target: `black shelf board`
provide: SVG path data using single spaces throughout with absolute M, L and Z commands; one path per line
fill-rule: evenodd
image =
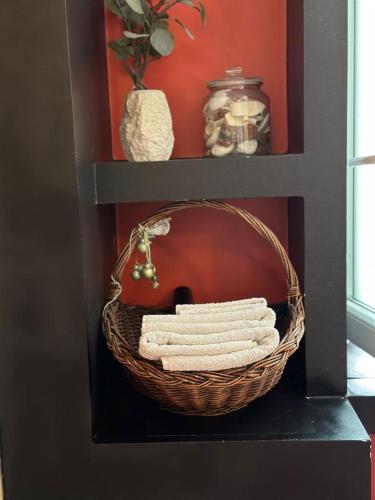
M 301 173 L 303 158 L 302 154 L 276 155 L 245 157 L 237 156 L 222 158 L 203 158 L 181 159 L 159 162 L 99 162 L 94 165 L 94 172 L 96 184 L 96 204 L 111 204 L 131 202 L 164 201 L 172 201 L 194 199 L 213 199 L 300 196 L 304 192 Z
M 175 414 L 161 409 L 157 403 L 137 393 L 127 382 L 122 368 L 114 362 L 106 368 L 108 377 L 102 394 L 93 437 L 94 443 L 121 443 L 247 441 L 368 441 L 368 436 L 350 403 L 344 398 L 309 398 L 304 397 L 303 376 L 289 369 L 278 385 L 265 396 L 251 403 L 248 407 L 228 415 L 213 417 L 192 417 Z

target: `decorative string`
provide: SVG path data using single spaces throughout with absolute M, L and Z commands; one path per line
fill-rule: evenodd
M 122 288 L 121 283 L 114 278 L 113 274 L 111 274 L 111 290 L 115 290 L 115 292 L 113 298 L 106 303 L 103 309 L 102 315 L 103 319 L 107 311 L 111 304 L 115 302 L 121 295 L 122 291 Z

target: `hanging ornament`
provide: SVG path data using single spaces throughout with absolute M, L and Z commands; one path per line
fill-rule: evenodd
M 159 283 L 156 274 L 156 268 L 153 264 L 151 258 L 151 246 L 152 242 L 151 239 L 157 236 L 164 236 L 168 234 L 170 230 L 170 218 L 166 219 L 163 219 L 149 227 L 144 227 L 139 224 L 139 238 L 136 245 L 137 251 L 146 256 L 146 263 L 142 265 L 137 262 L 134 267 L 131 276 L 133 280 L 138 281 L 143 278 L 151 281 L 153 288 L 155 289 L 159 287 Z
M 131 276 L 134 281 L 138 281 L 142 279 L 142 275 L 141 274 L 138 270 L 134 269 L 131 275 Z
M 152 279 L 152 286 L 155 290 L 156 289 L 159 287 L 159 283 L 156 275 L 154 275 L 154 277 Z
M 148 232 L 149 237 L 152 238 L 156 236 L 164 236 L 168 234 L 170 230 L 170 222 L 171 218 L 167 218 L 161 220 L 150 227 L 147 232 Z
M 132 272 L 131 276 L 134 281 L 138 281 L 142 279 L 142 267 L 140 264 L 136 263 Z
M 145 264 L 144 265 L 142 271 L 142 276 L 146 279 L 150 279 L 154 278 L 156 269 L 155 270 L 155 266 L 150 262 Z
M 144 239 L 141 239 L 137 244 L 137 249 L 140 253 L 145 254 L 146 254 L 147 250 L 147 246 Z

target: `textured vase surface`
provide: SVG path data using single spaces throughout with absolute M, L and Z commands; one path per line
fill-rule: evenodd
M 165 93 L 159 90 L 136 90 L 130 92 L 126 99 L 120 127 L 120 136 L 122 145 L 128 161 L 157 161 L 168 160 L 171 156 L 174 143 L 174 136 L 172 126 L 172 119 Z

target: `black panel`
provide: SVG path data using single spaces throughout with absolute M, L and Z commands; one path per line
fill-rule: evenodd
M 0 28 L 1 90 L 0 94 L 1 180 L 0 184 L 1 222 L 1 311 L 0 386 L 1 434 L 5 497 L 10 500 L 83 498 L 87 476 L 87 454 L 82 451 L 89 437 L 89 413 L 87 348 L 82 267 L 81 235 L 70 79 L 64 2 L 18 0 L 13 2 L 0 2 Z M 68 486 L 76 485 L 76 497 L 69 495 Z
M 305 229 L 305 262 L 306 321 L 307 390 L 309 395 L 336 394 L 345 394 L 346 390 L 346 184 L 346 117 L 347 47 L 347 14 L 346 3 L 338 0 L 305 0 L 304 49 L 305 74 L 304 79 L 304 145 L 305 159 L 303 176 L 310 193 L 305 199 L 306 220 Z
M 76 2 L 68 2 L 70 57 L 70 68 L 72 83 L 72 102 L 74 113 L 74 124 L 75 146 L 77 154 L 77 176 L 78 174 L 82 246 L 82 257 L 85 294 L 85 306 L 86 326 L 88 338 L 91 394 L 91 419 L 95 428 L 96 407 L 100 404 L 100 395 L 97 390 L 101 384 L 101 373 L 106 370 L 104 362 L 100 316 L 103 304 L 103 298 L 107 292 L 110 275 L 113 270 L 115 257 L 115 210 L 113 206 L 95 207 L 96 189 L 92 166 L 95 159 L 105 159 L 109 157 L 111 149 L 109 114 L 107 98 L 107 78 L 105 59 L 105 42 L 103 28 L 103 3 L 98 1 L 89 3 L 86 8 L 78 7 Z M 85 45 L 82 41 L 82 26 L 87 29 Z
M 299 0 L 287 0 L 287 27 L 288 31 L 287 50 L 288 111 L 288 140 L 290 153 L 299 153 L 303 152 L 304 142 L 304 95 L 303 91 L 304 73 L 304 25 L 303 18 L 304 14 L 303 1 Z

